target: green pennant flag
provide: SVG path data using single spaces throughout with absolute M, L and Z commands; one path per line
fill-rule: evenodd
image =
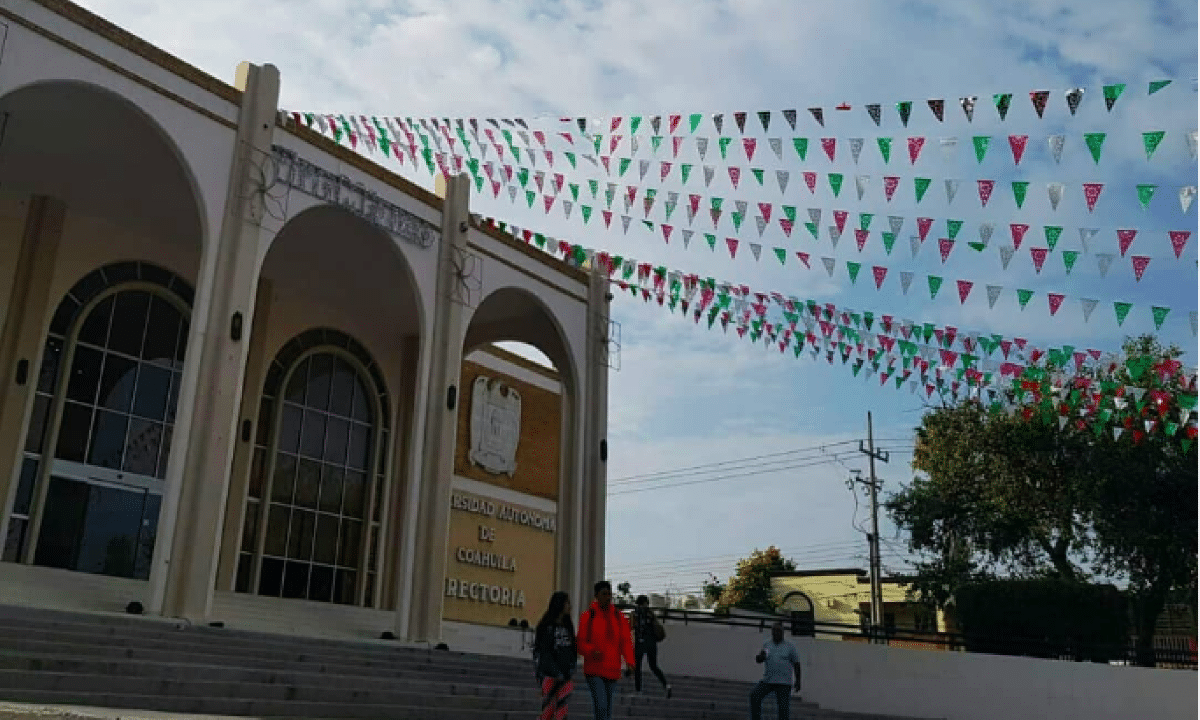
M 474 177 L 477 193 L 482 193 L 484 185 L 484 179 L 481 175 L 476 175 L 472 177 Z
M 907 126 L 908 120 L 911 115 L 911 111 L 913 105 L 912 101 L 901 101 L 896 104 L 898 112 L 902 119 L 904 125 Z
M 656 155 L 659 151 L 664 138 L 663 136 L 656 135 L 651 137 L 652 152 Z
M 722 210 L 723 198 L 719 197 L 712 197 L 710 201 L 712 209 L 718 211 L 718 212 Z
M 547 240 L 546 236 L 542 233 L 536 233 L 534 239 L 535 243 L 539 249 L 544 249 Z
M 751 171 L 760 186 L 764 185 L 765 171 L 760 168 L 751 168 Z
M 1108 111 L 1111 111 L 1117 100 L 1121 95 L 1127 85 L 1121 84 L 1107 85 L 1103 87 L 1103 93 Z
M 581 246 L 576 244 L 572 246 L 572 258 L 577 266 L 582 266 L 586 260 L 587 254 L 585 249 Z
M 514 161 L 518 163 L 521 162 L 519 149 L 514 146 L 510 146 L 509 148 L 514 157 Z
M 527 187 L 530 176 L 529 170 L 525 168 L 519 168 L 517 174 L 520 184 L 523 189 Z
M 882 233 L 883 241 L 887 255 L 891 255 L 896 239 L 896 234 L 886 231 Z
M 782 266 L 786 264 L 787 250 L 783 248 L 774 248 L 774 251 Z
M 1090 151 L 1095 163 L 1098 164 L 1101 156 L 1103 144 L 1106 137 L 1106 133 L 1085 133 L 1085 142 Z
M 866 310 L 863 314 L 863 318 L 864 324 L 867 330 L 870 331 L 874 320 L 874 313 Z
M 1122 326 L 1132 307 L 1132 303 L 1122 302 L 1114 302 L 1114 308 L 1117 321 L 1119 326 Z
M 598 155 L 600 154 L 603 139 L 601 135 L 596 135 L 593 140 L 594 140 L 594 153 Z
M 567 159 L 572 167 L 573 168 L 577 168 L 576 157 L 574 152 L 567 151 L 563 153 Z
M 985 243 L 978 241 L 972 241 L 968 242 L 968 246 L 978 252 L 981 252 L 985 250 L 987 246 Z
M 1011 105 L 1011 101 L 1013 96 L 1011 93 L 994 94 L 994 101 L 1001 119 L 1003 122 Z
M 578 202 L 580 191 L 580 186 L 575 183 L 569 183 L 568 186 L 572 196 L 573 202 Z
M 610 186 L 606 188 L 605 195 L 606 202 L 607 204 L 607 208 L 611 210 L 615 197 L 615 188 L 610 185 Z
M 693 168 L 692 164 L 683 163 L 685 164 L 681 164 L 681 171 L 682 181 L 685 186 L 688 182 Z
M 829 173 L 828 178 L 832 191 L 835 197 L 839 197 L 844 178 L 843 174 L 837 173 Z
M 630 119 L 629 131 L 631 135 L 636 134 L 641 123 L 643 118 L 640 116 L 632 116 Z
M 1063 228 L 1059 226 L 1045 226 L 1044 231 L 1047 244 L 1050 250 L 1054 250 L 1063 232 Z
M 593 199 L 597 199 L 599 188 L 599 182 L 594 179 L 589 179 L 588 182 L 590 192 Z
M 931 296 L 931 299 L 935 299 L 943 283 L 943 278 L 938 276 L 932 276 L 928 276 L 928 283 Z
M 468 160 L 467 165 L 472 175 L 478 176 L 480 172 L 480 164 L 478 159 L 471 158 L 473 159 Z
M 629 158 L 621 158 L 619 166 L 619 176 L 623 177 L 629 168 L 633 160 Z
M 878 137 L 877 141 L 881 154 L 886 164 L 890 164 L 890 157 L 892 149 L 892 138 L 888 137 Z
M 593 208 L 586 205 L 581 205 L 581 213 L 583 217 L 585 225 L 589 222 L 593 212 Z
M 735 211 L 730 214 L 736 230 L 740 231 L 740 226 L 744 219 L 744 214 Z
M 860 213 L 860 229 L 865 231 L 869 229 L 874 215 L 871 213 Z
M 792 206 L 782 205 L 781 208 L 785 216 L 789 222 L 794 223 L 796 219 L 796 207 Z
M 703 115 L 699 113 L 691 114 L 689 118 L 691 132 L 694 134 L 702 120 Z
M 710 250 L 715 250 L 716 243 L 717 239 L 714 234 L 705 234 L 706 241 L 710 248 Z
M 919 205 L 931 184 L 931 179 L 918 177 L 914 179 L 916 196 L 916 201 Z
M 1155 324 L 1156 330 L 1161 330 L 1161 327 L 1167 316 L 1170 311 L 1170 309 L 1166 307 L 1153 306 L 1152 311 L 1153 319 Z
M 718 144 L 722 159 L 727 159 L 728 148 L 732 141 L 732 138 L 728 137 L 720 137 L 718 140 Z
M 1023 208 L 1023 205 L 1026 199 L 1027 191 L 1030 184 L 1028 181 L 1013 181 L 1011 184 L 1016 204 L 1019 209 Z
M 1137 192 L 1138 198 L 1143 210 L 1148 210 L 1152 198 L 1158 185 L 1148 184 L 1137 184 Z
M 861 263 L 849 261 L 846 262 L 847 267 L 852 284 L 856 284 L 857 278 L 861 269 Z
M 947 220 L 948 236 L 950 240 L 955 240 L 965 222 L 961 220 Z
M 1145 132 L 1142 134 L 1144 147 L 1148 162 L 1161 143 L 1165 136 L 1166 131 L 1155 131 Z
M 805 226 L 808 230 L 815 240 L 819 240 L 819 227 L 814 223 L 810 222 L 806 222 Z
M 537 195 L 534 191 L 526 191 L 526 197 L 529 208 L 532 208 Z
M 1022 310 L 1026 307 L 1034 293 L 1032 290 L 1024 289 L 1017 289 L 1017 294 L 1019 303 Z
M 852 372 L 855 377 L 857 377 L 861 371 L 864 366 L 857 361 L 852 367 Z
M 793 138 L 793 142 L 795 150 L 802 161 L 806 161 L 806 157 L 808 150 L 808 139 L 805 137 L 798 137 Z
M 1161 80 L 1157 81 L 1149 81 L 1149 90 L 1148 94 L 1152 95 L 1171 84 L 1172 80 Z
M 648 230 L 653 231 L 654 229 L 654 222 L 647 220 L 641 220 L 642 223 Z
M 974 148 L 978 163 L 982 163 L 983 160 L 987 152 L 990 142 L 990 136 L 974 136 L 973 139 Z

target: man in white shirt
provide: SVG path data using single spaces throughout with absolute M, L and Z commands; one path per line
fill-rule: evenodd
M 774 693 L 777 701 L 779 720 L 790 720 L 790 695 L 793 685 L 793 670 L 794 672 L 794 688 L 798 693 L 801 688 L 801 671 L 798 653 L 794 645 L 784 640 L 784 628 L 782 622 L 776 622 L 772 627 L 772 639 L 764 644 L 762 649 L 755 659 L 757 663 L 765 664 L 764 677 L 750 693 L 751 720 L 761 720 L 761 707 L 763 699 L 768 695 Z

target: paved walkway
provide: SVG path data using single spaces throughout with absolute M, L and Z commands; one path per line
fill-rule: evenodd
M 226 716 L 194 715 L 72 706 L 50 706 L 9 703 L 0 703 L 0 720 L 247 720 L 247 718 Z

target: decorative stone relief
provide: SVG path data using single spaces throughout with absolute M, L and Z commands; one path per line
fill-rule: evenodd
M 471 446 L 468 460 L 492 474 L 513 476 L 516 468 L 516 452 L 520 437 L 521 397 L 517 391 L 499 380 L 480 376 L 473 382 L 470 424 Z

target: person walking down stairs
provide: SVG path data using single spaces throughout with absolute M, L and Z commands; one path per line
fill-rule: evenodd
M 592 697 L 595 720 L 611 720 L 614 689 L 622 671 L 622 661 L 628 668 L 634 665 L 633 649 L 629 624 L 625 616 L 612 603 L 612 586 L 608 581 L 598 581 L 594 587 L 595 599 L 590 608 L 581 615 L 577 638 L 578 653 L 584 657 L 584 674 Z
M 658 643 L 665 639 L 665 630 L 649 606 L 649 598 L 645 595 L 640 595 L 636 600 L 636 608 L 632 617 L 635 651 L 635 662 L 634 669 L 635 691 L 640 693 L 642 689 L 642 662 L 645 657 L 651 670 L 663 686 L 667 699 L 671 698 L 673 691 L 658 663 Z
M 798 652 L 794 645 L 784 639 L 784 628 L 782 622 L 777 622 L 772 625 L 771 639 L 764 644 L 762 649 L 755 659 L 756 663 L 765 664 L 763 679 L 755 686 L 750 695 L 750 710 L 751 720 L 761 720 L 761 705 L 767 695 L 774 694 L 777 702 L 779 720 L 790 720 L 790 693 L 793 687 L 793 671 L 795 692 L 801 691 L 801 670 Z
M 542 709 L 538 720 L 566 720 L 568 709 L 568 701 L 573 690 L 572 676 L 576 668 L 578 654 L 569 598 L 567 593 L 559 591 L 552 594 L 547 610 L 536 627 L 534 649 L 536 673 L 542 693 Z

